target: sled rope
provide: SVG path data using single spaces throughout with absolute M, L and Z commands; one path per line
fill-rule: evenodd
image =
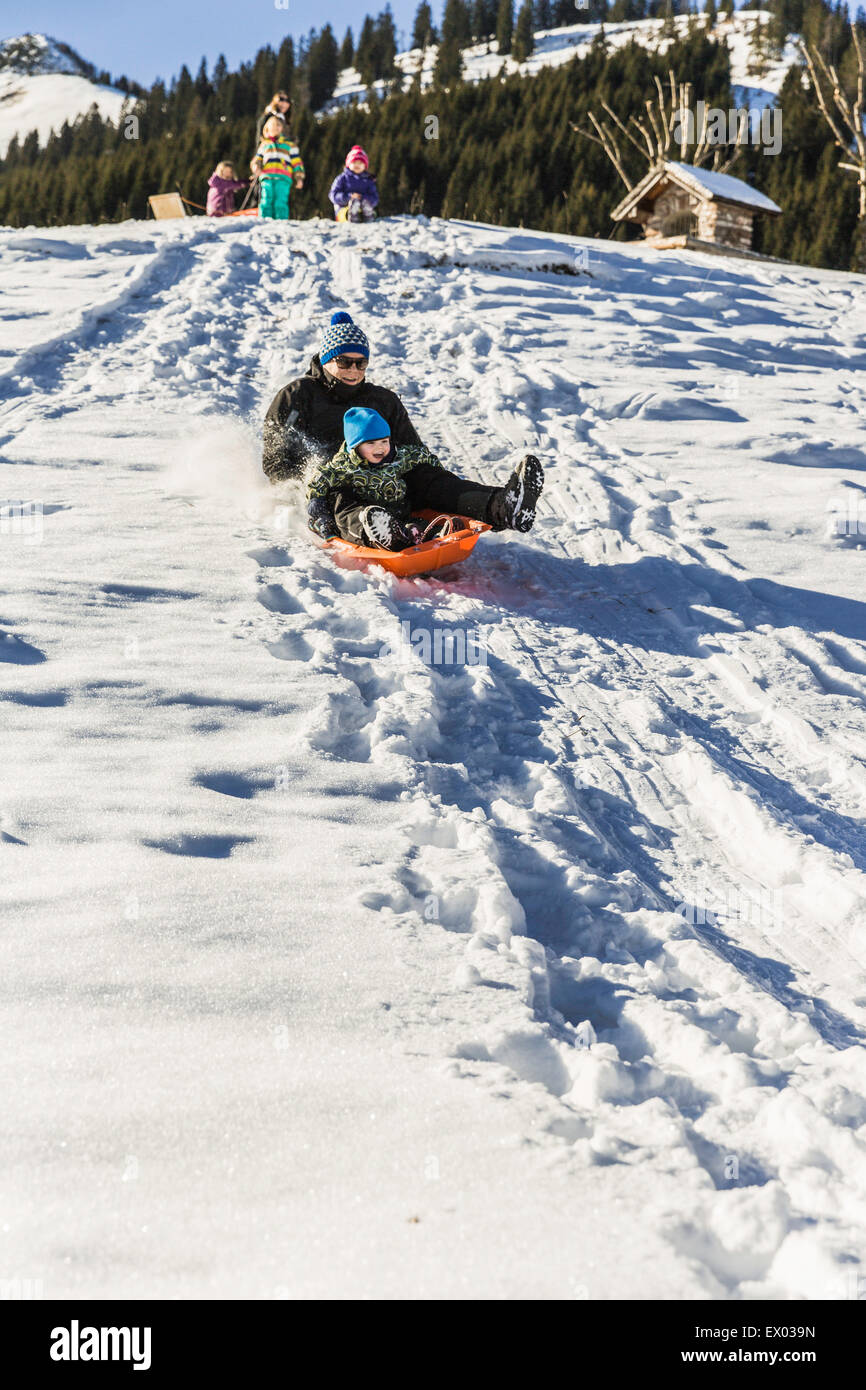
M 440 523 L 445 523 L 445 527 L 440 534 L 440 539 L 449 536 L 454 532 L 454 520 L 453 516 L 441 515 L 432 519 L 424 530 L 421 539 L 421 543 L 426 541 L 431 530 Z
M 240 208 L 239 211 L 243 211 L 247 206 L 249 200 L 260 179 L 260 175 L 256 174 L 254 178 L 251 182 Z

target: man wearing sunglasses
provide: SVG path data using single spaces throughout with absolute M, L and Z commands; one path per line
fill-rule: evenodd
M 312 358 L 308 372 L 281 389 L 270 405 L 263 426 L 263 470 L 272 482 L 303 479 L 305 473 L 332 458 L 341 448 L 345 439 L 344 415 L 353 408 L 375 413 L 387 425 L 390 444 L 387 464 L 406 446 L 414 446 L 419 454 L 427 453 L 397 393 L 368 381 L 367 372 L 370 349 L 367 337 L 346 312 L 335 313 L 323 336 L 320 352 Z M 460 477 L 443 467 L 435 456 L 412 467 L 410 505 L 470 517 L 487 522 L 495 529 L 529 530 L 534 522 L 535 506 L 543 485 L 543 469 L 531 455 L 516 469 L 506 485 L 495 487 Z
M 292 112 L 292 103 L 288 95 L 282 90 L 274 94 L 258 121 L 256 136 L 256 148 L 261 142 L 264 125 L 271 116 L 278 116 L 282 118 L 288 128 Z
M 343 416 L 351 407 L 365 407 L 376 411 L 387 421 L 395 446 L 422 444 L 397 393 L 369 381 L 367 373 L 370 349 L 367 337 L 346 312 L 335 313 L 323 337 L 321 349 L 312 359 L 306 373 L 281 389 L 272 402 L 263 425 L 263 469 L 272 482 L 301 477 L 309 463 L 331 458 L 343 442 Z

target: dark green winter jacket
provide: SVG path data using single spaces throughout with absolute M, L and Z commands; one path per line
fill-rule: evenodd
M 350 494 L 360 502 L 391 504 L 403 504 L 406 500 L 406 484 L 403 477 L 421 464 L 442 468 L 440 460 L 422 445 L 406 445 L 397 450 L 393 459 L 375 467 L 367 464 L 354 449 L 349 449 L 345 443 L 329 462 L 317 467 L 310 476 L 307 487 L 307 500 L 332 498 L 337 493 Z

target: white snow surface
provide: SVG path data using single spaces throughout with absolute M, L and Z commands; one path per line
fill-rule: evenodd
M 41 144 L 45 144 L 52 132 L 59 132 L 64 122 L 72 123 L 96 105 L 102 116 L 116 123 L 128 98 L 125 93 L 92 82 L 81 76 L 63 73 L 28 74 L 0 71 L 0 157 L 4 156 L 13 137 L 23 140 L 31 131 L 36 130 Z
M 509 55 L 500 56 L 496 40 L 464 49 L 463 78 L 476 82 L 501 72 L 532 74 L 544 68 L 567 63 L 577 56 L 585 56 L 602 31 L 610 51 L 635 41 L 649 49 L 663 53 L 669 48 L 672 40 L 664 35 L 664 19 L 582 24 L 536 32 L 534 52 L 520 65 Z M 789 67 L 799 61 L 795 37 L 790 35 L 777 62 L 759 63 L 752 44 L 756 29 L 772 20 L 768 10 L 739 10 L 731 17 L 720 15 L 712 31 L 712 38 L 727 41 L 731 55 L 731 80 L 738 103 L 757 109 L 774 104 Z M 397 55 L 395 60 L 403 89 L 408 89 L 419 73 L 422 89 L 431 85 L 438 47 L 434 45 L 425 50 L 413 49 Z M 352 101 L 364 102 L 367 92 L 357 69 L 342 69 L 333 98 L 324 108 L 325 112 Z M 688 34 L 689 15 L 673 17 L 678 39 Z M 372 85 L 381 95 L 387 85 L 381 80 Z
M 402 217 L 363 227 L 206 221 L 0 233 L 0 556 L 0 637 L 4 1188 L 0 1275 L 41 1281 L 44 1297 L 833 1299 L 846 1296 L 866 1253 L 866 843 L 866 606 L 863 602 L 865 283 L 859 276 Z M 259 474 L 259 422 L 275 389 L 303 370 L 335 308 L 349 308 L 373 340 L 372 378 L 399 390 L 424 439 L 464 474 L 500 482 L 527 449 L 542 457 L 548 480 L 531 534 L 486 534 L 461 568 L 413 581 L 342 569 L 309 543 L 292 486 L 271 489 Z M 432 637 L 445 629 L 481 644 L 482 661 L 449 661 Z
M 65 121 L 71 124 L 95 104 L 104 117 L 116 122 L 127 98 L 124 93 L 91 81 L 88 76 L 88 67 L 73 50 L 63 48 L 56 40 L 45 34 L 27 34 L 0 41 L 0 157 L 4 156 L 14 135 L 22 139 L 35 130 L 42 145 L 46 142 L 52 131 L 59 131 Z

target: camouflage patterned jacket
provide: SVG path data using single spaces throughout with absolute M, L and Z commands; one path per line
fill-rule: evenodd
M 407 493 L 404 477 L 419 465 L 442 467 L 440 460 L 422 445 L 406 445 L 399 448 L 393 459 L 378 466 L 369 466 L 354 449 L 348 449 L 344 442 L 337 454 L 328 462 L 316 467 L 309 478 L 307 486 L 308 511 L 311 519 L 323 515 L 322 500 L 332 508 L 338 494 L 342 494 L 341 502 L 353 501 L 395 505 L 399 510 L 405 506 Z

